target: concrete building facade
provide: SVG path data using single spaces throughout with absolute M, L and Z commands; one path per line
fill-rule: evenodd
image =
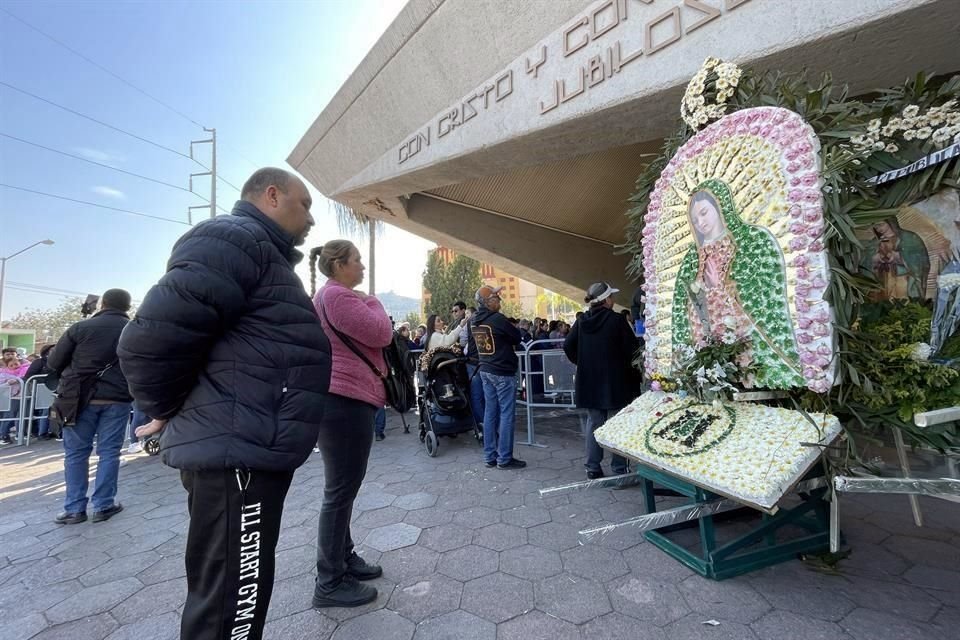
M 948 0 L 411 0 L 292 151 L 287 161 L 325 195 L 360 211 L 578 300 L 589 281 L 608 280 L 627 293 L 635 286 L 623 274 L 629 258 L 616 252 L 624 239 L 625 215 L 635 178 L 679 122 L 679 101 L 686 84 L 708 55 L 760 68 L 832 73 L 836 82 L 848 84 L 854 94 L 897 83 L 919 71 L 951 72 L 960 69 L 956 35 L 960 30 L 960 1 Z

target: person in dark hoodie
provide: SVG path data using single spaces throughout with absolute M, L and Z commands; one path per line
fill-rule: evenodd
M 165 274 L 149 292 L 120 339 L 119 362 L 140 409 L 155 420 L 137 431 L 140 436 L 162 429 L 161 450 L 163 463 L 179 469 L 190 517 L 185 554 L 187 590 L 180 631 L 181 640 L 261 639 L 274 584 L 275 556 L 284 501 L 295 470 L 309 458 L 325 414 L 331 377 L 331 347 L 312 302 L 293 267 L 304 257 L 295 247 L 303 243 L 314 220 L 310 213 L 312 198 L 302 181 L 283 169 L 263 168 L 249 177 L 231 214 L 198 223 L 175 243 Z
M 500 312 L 501 300 L 499 293 L 504 287 L 483 286 L 476 291 L 475 298 L 480 308 L 470 321 L 469 353 L 477 353 L 484 395 L 485 409 L 483 422 L 484 458 L 486 466 L 504 469 L 524 468 L 527 464 L 513 456 L 517 372 L 519 363 L 514 348 L 521 343 L 521 332 Z
M 630 403 L 638 395 L 637 373 L 631 364 L 637 347 L 637 341 L 630 327 L 614 309 L 613 295 L 619 291 L 603 281 L 589 286 L 585 300 L 590 306 L 584 316 L 576 322 L 564 342 L 563 348 L 567 356 L 577 367 L 575 387 L 577 408 L 587 409 L 587 421 L 584 435 L 587 459 L 585 465 L 588 479 L 603 478 L 602 466 L 604 451 L 595 440 L 594 431 L 605 423 L 608 417 Z M 628 460 L 614 453 L 611 466 L 615 475 L 629 472 Z

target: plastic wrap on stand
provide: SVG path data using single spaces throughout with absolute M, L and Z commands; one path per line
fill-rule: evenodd
M 601 478 L 593 480 L 580 481 L 564 485 L 539 490 L 540 497 L 543 498 L 592 489 L 620 487 L 637 485 L 641 482 L 641 478 L 637 474 L 631 473 Z
M 911 478 L 889 478 L 837 476 L 834 480 L 836 490 L 840 492 L 851 493 L 902 494 L 922 495 L 947 499 L 953 501 L 960 501 L 960 479 L 946 478 L 927 479 Z
M 579 541 L 581 545 L 598 541 L 617 529 L 628 527 L 640 532 L 657 529 L 671 525 L 745 507 L 742 503 L 729 499 L 723 499 L 711 502 L 681 506 L 671 509 L 639 516 L 619 523 L 579 531 Z

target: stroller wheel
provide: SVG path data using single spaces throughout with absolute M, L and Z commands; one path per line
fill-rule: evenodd
M 147 453 L 152 456 L 158 455 L 160 451 L 160 443 L 159 439 L 153 438 L 148 438 L 143 444 L 143 450 Z
M 439 444 L 438 439 L 436 435 L 433 431 L 426 432 L 425 443 L 425 447 L 427 452 L 430 457 L 436 457 Z

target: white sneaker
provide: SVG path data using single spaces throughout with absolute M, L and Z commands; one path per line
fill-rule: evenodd
M 127 454 L 137 454 L 143 451 L 142 445 L 138 442 L 132 442 L 127 449 Z
M 313 449 L 313 452 L 316 453 L 320 453 L 320 448 L 315 446 Z

